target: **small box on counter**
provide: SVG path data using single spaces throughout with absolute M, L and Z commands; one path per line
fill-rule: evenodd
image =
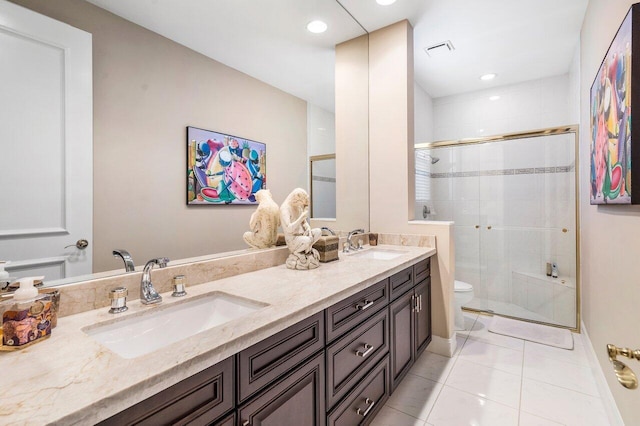
M 312 247 L 319 252 L 319 262 L 325 263 L 339 259 L 338 253 L 339 239 L 337 236 L 321 236 L 319 240 Z

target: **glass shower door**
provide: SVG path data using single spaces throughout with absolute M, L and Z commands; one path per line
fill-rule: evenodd
M 525 137 L 467 142 L 437 143 L 432 148 L 416 150 L 416 164 L 422 164 L 420 174 L 422 181 L 415 184 L 421 193 L 416 200 L 416 216 L 430 220 L 455 221 L 454 231 L 456 262 L 455 279 L 473 285 L 474 297 L 464 308 L 571 328 L 577 328 L 578 279 L 577 274 L 576 156 L 577 136 L 572 129 L 552 129 Z M 547 264 L 556 266 L 557 277 L 550 271 L 547 276 Z
M 484 144 L 480 162 L 480 268 L 482 272 L 481 282 L 487 293 L 487 310 L 496 314 L 575 328 L 577 298 L 576 291 L 576 240 L 575 133 L 523 138 Z

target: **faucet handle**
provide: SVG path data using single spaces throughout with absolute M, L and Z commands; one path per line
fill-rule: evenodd
M 110 291 L 109 296 L 111 300 L 111 307 L 109 313 L 113 314 L 118 313 L 125 312 L 128 308 L 126 305 L 126 298 L 128 294 L 127 288 L 123 287 L 119 287 Z
M 172 295 L 174 297 L 181 297 L 186 295 L 187 293 L 185 289 L 186 281 L 186 277 L 183 275 L 178 275 L 173 278 L 173 282 L 174 288 Z

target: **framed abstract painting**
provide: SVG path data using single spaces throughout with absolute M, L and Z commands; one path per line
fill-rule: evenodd
M 603 60 L 590 90 L 590 204 L 640 204 L 640 148 L 633 145 L 640 143 L 640 123 L 636 123 L 633 114 L 640 106 L 640 83 L 634 75 L 640 73 L 640 55 L 632 52 L 640 47 L 640 3 L 632 6 L 618 30 Z
M 266 188 L 266 144 L 223 133 L 187 126 L 187 204 L 195 205 L 257 204 L 255 194 L 258 190 Z

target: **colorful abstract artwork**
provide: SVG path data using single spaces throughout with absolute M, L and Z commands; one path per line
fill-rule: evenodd
M 258 190 L 266 188 L 266 145 L 261 143 L 225 134 L 193 127 L 187 127 L 187 146 L 188 150 L 187 159 L 187 200 L 188 204 L 257 204 L 255 194 Z
M 590 94 L 590 128 L 591 132 L 590 159 L 590 204 L 634 204 L 640 201 L 632 197 L 632 85 L 636 84 L 632 78 L 633 12 L 636 8 L 632 8 L 626 16 L 610 46 L 593 83 Z

